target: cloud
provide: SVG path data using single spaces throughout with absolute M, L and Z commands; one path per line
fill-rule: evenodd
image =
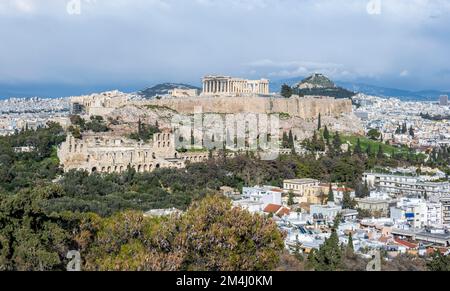
M 438 73 L 450 67 L 450 39 L 450 1 L 438 0 L 382 0 L 381 15 L 367 14 L 367 0 L 165 0 L 81 0 L 82 8 L 80 15 L 68 15 L 66 8 L 68 1 L 40 0 L 0 0 L 0 32 L 2 39 L 0 46 L 0 82 L 51 82 L 127 84 L 141 85 L 163 81 L 199 83 L 202 75 L 215 73 L 242 76 L 281 78 L 319 72 L 325 73 L 336 79 L 366 80 L 386 83 L 391 86 L 416 87 L 448 87 L 450 76 Z
M 409 71 L 408 70 L 404 70 L 400 72 L 400 77 L 406 77 L 410 75 Z

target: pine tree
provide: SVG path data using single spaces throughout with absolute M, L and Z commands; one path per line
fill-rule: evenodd
M 293 90 L 292 89 L 289 85 L 285 84 L 283 84 L 281 88 L 281 95 L 286 98 L 290 98 L 293 94 Z

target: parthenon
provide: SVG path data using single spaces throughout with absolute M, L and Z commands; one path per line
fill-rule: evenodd
M 221 95 L 234 94 L 250 94 L 269 95 L 269 80 L 265 79 L 257 80 L 249 80 L 224 76 L 207 76 L 203 78 L 203 95 L 212 95 L 217 94 Z

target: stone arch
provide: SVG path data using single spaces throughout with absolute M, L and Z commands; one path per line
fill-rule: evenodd
M 91 173 L 96 173 L 97 172 L 97 168 L 95 167 L 93 167 L 91 171 Z
M 138 172 L 142 172 L 142 165 L 138 165 L 138 169 L 137 170 Z
M 144 165 L 144 172 L 147 172 L 148 170 L 148 166 L 146 165 Z
M 104 167 L 102 167 L 101 172 L 105 172 L 106 170 L 106 168 Z
M 161 167 L 160 164 L 156 164 L 155 168 L 158 169 Z
M 123 166 L 120 166 L 119 171 L 121 174 L 123 171 Z
M 112 170 L 110 166 L 107 168 L 107 172 L 110 173 L 111 173 L 111 169 Z

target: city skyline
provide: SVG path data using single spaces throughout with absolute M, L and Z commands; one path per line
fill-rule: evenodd
M 197 85 L 204 74 L 225 74 L 253 78 L 267 78 L 275 80 L 303 77 L 316 72 L 325 74 L 335 80 L 411 90 L 450 90 L 450 77 L 448 53 L 450 48 L 448 16 L 450 5 L 447 1 L 322 1 L 260 1 L 244 0 L 225 3 L 210 0 L 180 1 L 175 0 L 135 1 L 133 5 L 121 0 L 107 1 L 79 1 L 80 7 L 70 6 L 75 1 L 59 1 L 7 0 L 0 3 L 0 31 L 6 40 L 0 46 L 0 87 L 5 91 L 25 90 L 38 91 L 51 85 L 55 95 L 66 96 L 65 91 L 84 93 L 109 89 L 134 90 L 162 82 L 177 82 Z M 380 7 L 371 8 L 370 4 L 380 2 Z

